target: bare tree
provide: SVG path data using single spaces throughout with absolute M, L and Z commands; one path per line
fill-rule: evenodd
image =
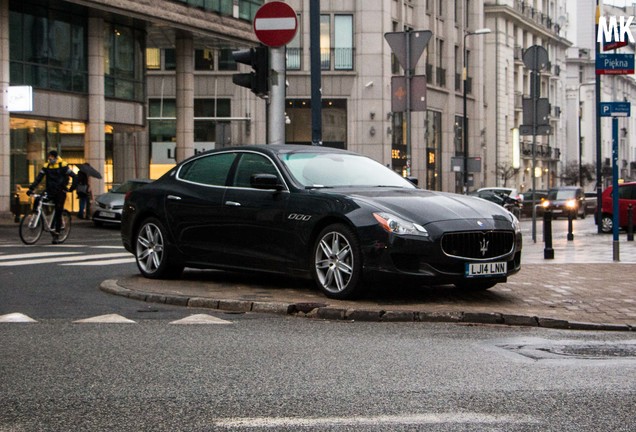
M 583 164 L 579 173 L 579 161 L 572 160 L 567 162 L 565 168 L 559 178 L 567 185 L 576 185 L 580 183 L 580 186 L 583 187 L 587 184 L 592 182 L 595 178 L 594 172 L 595 170 L 593 164 Z
M 507 163 L 498 163 L 496 166 L 496 172 L 497 178 L 500 178 L 503 182 L 503 186 L 506 187 L 507 185 L 507 180 L 511 179 L 517 175 L 519 170 L 518 168 L 514 168 L 511 164 L 506 162 Z

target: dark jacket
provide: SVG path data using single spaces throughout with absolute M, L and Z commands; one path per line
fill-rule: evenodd
M 70 168 L 67 163 L 60 158 L 58 158 L 57 162 L 54 164 L 47 162 L 42 168 L 35 180 L 30 186 L 29 189 L 33 190 L 41 182 L 44 177 L 46 177 L 46 192 L 51 195 L 54 195 L 66 190 L 69 181 L 69 177 L 73 177 L 73 183 L 70 188 L 71 191 L 76 188 L 76 175 Z

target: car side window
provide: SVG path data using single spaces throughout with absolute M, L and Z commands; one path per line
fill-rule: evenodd
M 233 186 L 240 187 L 250 188 L 251 184 L 250 180 L 253 174 L 270 174 L 278 176 L 278 171 L 271 161 L 267 158 L 261 155 L 253 153 L 243 153 L 237 165 L 237 168 Z
M 196 183 L 215 186 L 225 186 L 230 169 L 236 157 L 236 153 L 221 153 L 201 157 L 193 160 L 183 165 L 180 170 L 178 175 L 179 179 Z

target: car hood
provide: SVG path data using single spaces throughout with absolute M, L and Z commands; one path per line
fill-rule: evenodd
M 125 198 L 125 194 L 115 193 L 110 193 L 110 192 L 98 196 L 96 199 L 97 202 L 110 206 L 123 205 Z
M 493 203 L 477 197 L 448 193 L 423 190 L 401 189 L 394 189 L 380 190 L 376 188 L 370 190 L 358 190 L 349 194 L 352 199 L 366 202 L 368 205 L 377 206 L 378 210 L 396 213 L 413 221 L 422 224 L 428 224 L 442 221 L 471 219 L 490 220 L 494 219 L 511 221 L 510 213 L 502 207 Z

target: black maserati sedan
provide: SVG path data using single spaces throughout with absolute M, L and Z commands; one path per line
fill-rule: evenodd
M 311 278 L 327 297 L 339 299 L 353 298 L 363 293 L 369 282 L 385 275 L 427 285 L 453 284 L 462 289 L 485 290 L 520 270 L 522 241 L 518 220 L 504 208 L 480 198 L 419 189 L 412 183 L 376 161 L 352 152 L 319 146 L 279 145 L 258 145 L 224 148 L 198 154 L 180 163 L 159 179 L 127 194 L 122 217 L 122 238 L 125 248 L 134 254 L 140 273 L 147 278 L 177 278 L 185 267 L 280 273 Z

